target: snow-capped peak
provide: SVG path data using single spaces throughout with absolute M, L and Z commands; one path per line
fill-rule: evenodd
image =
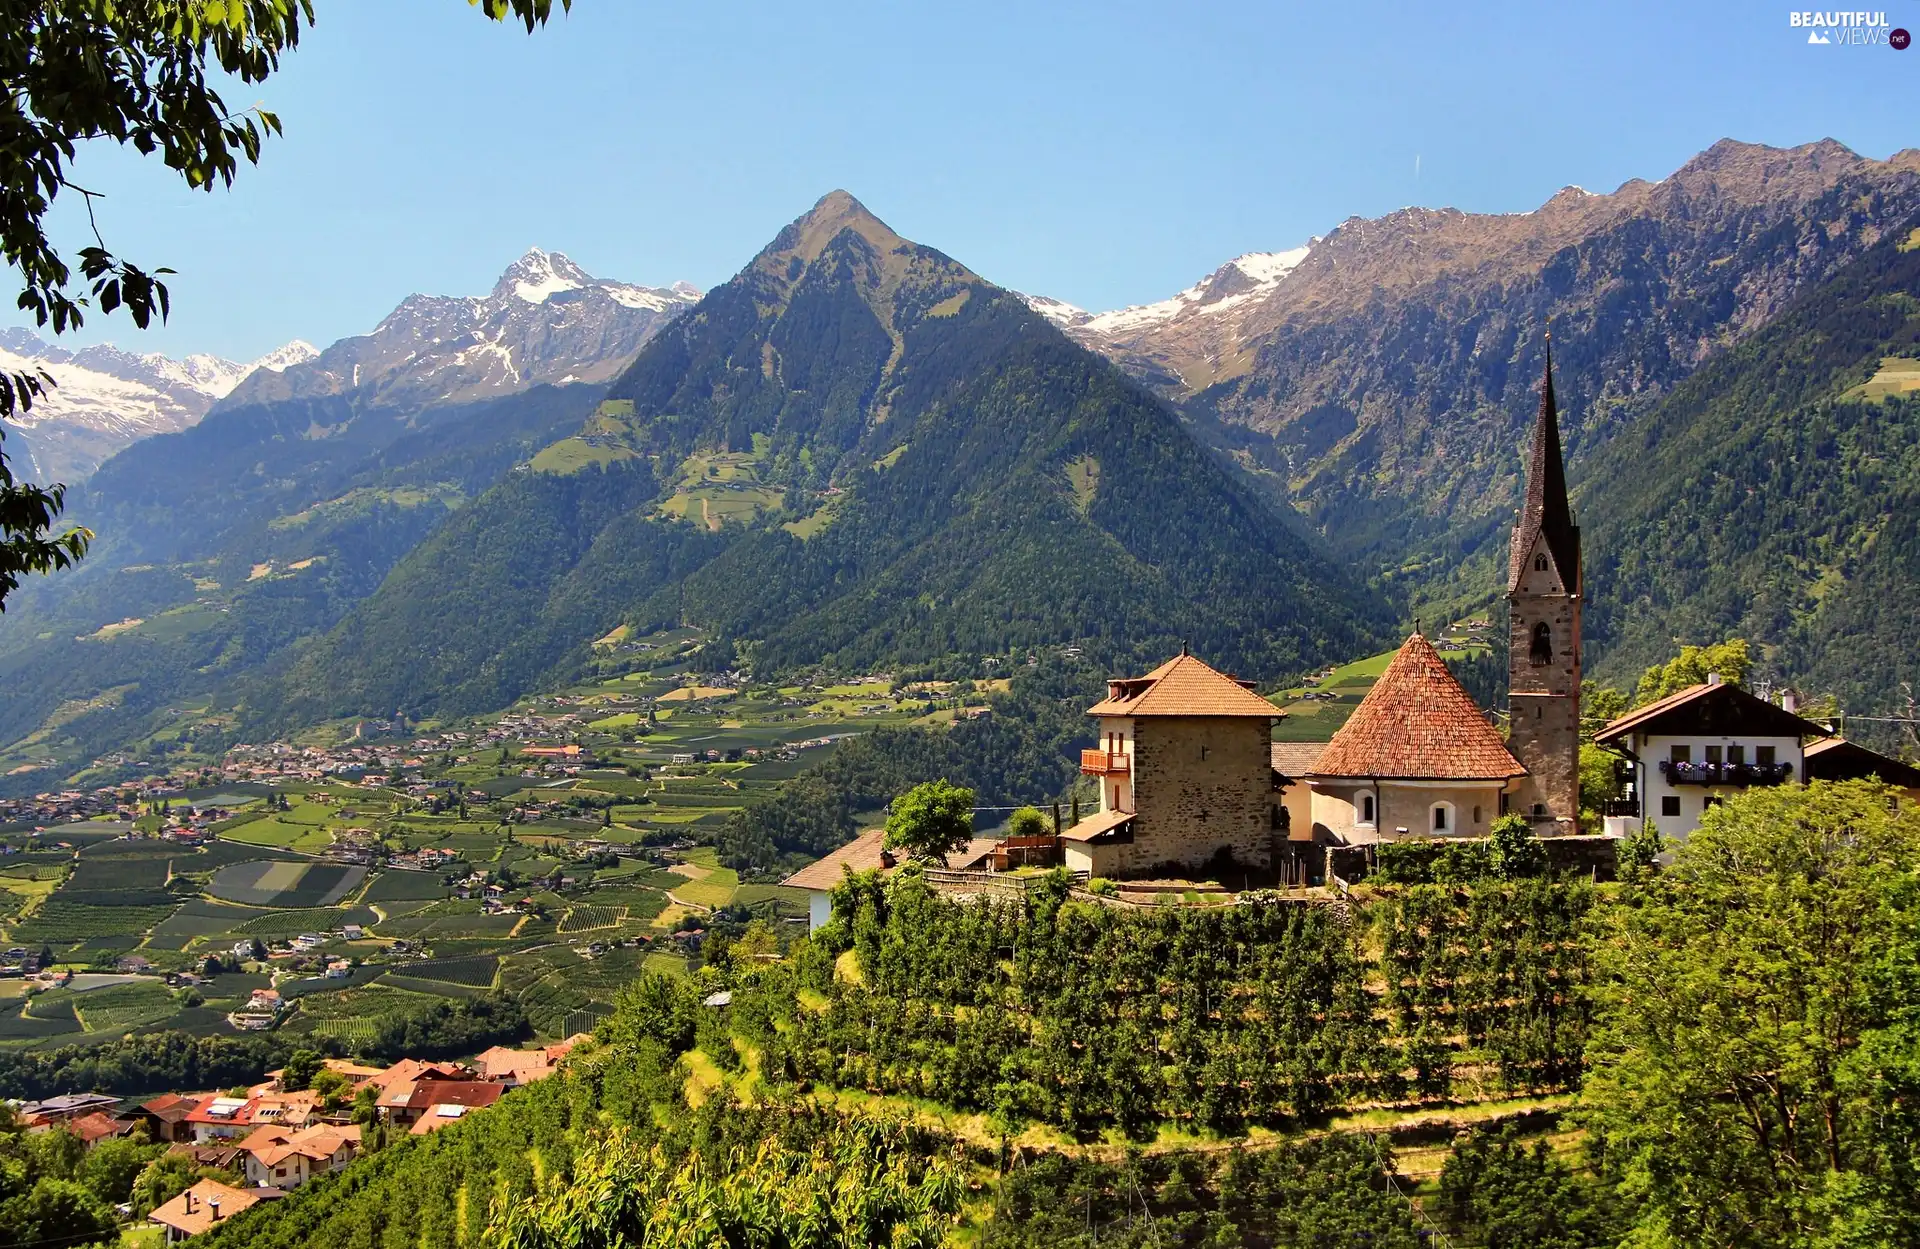
M 1102 335 L 1126 334 L 1161 325 L 1187 314 L 1217 316 L 1264 300 L 1306 259 L 1318 237 L 1305 245 L 1284 251 L 1247 253 L 1226 263 L 1191 287 L 1165 300 L 1094 315 L 1083 323 L 1087 331 Z
M 506 293 L 503 288 L 510 288 L 512 294 L 527 303 L 540 304 L 554 294 L 594 284 L 594 279 L 562 253 L 550 253 L 534 246 L 506 271 L 496 288 L 495 295 Z
M 278 372 L 316 358 L 320 353 L 318 348 L 303 340 L 296 339 L 256 359 L 248 368 L 249 372 L 260 369 Z

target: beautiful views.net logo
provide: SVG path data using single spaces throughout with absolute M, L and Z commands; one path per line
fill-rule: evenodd
M 1815 45 L 1885 46 L 1904 51 L 1911 42 L 1909 31 L 1891 26 L 1884 11 L 1794 11 L 1789 14 L 1791 28 L 1808 28 L 1807 43 Z

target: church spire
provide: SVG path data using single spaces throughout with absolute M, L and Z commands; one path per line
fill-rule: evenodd
M 1528 556 L 1542 537 L 1563 584 L 1577 594 L 1581 585 L 1579 538 L 1568 501 L 1552 373 L 1550 331 L 1546 339 L 1546 357 L 1540 405 L 1533 433 L 1526 498 L 1513 534 L 1510 553 L 1510 590 L 1518 588 Z

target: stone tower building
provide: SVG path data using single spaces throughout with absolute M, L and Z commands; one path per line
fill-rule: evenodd
M 1515 796 L 1513 809 L 1533 817 L 1541 834 L 1578 832 L 1582 575 L 1580 537 L 1568 503 L 1552 376 L 1549 338 L 1546 368 L 1533 438 L 1526 499 L 1511 539 L 1508 595 L 1510 624 L 1510 751 L 1528 773 Z

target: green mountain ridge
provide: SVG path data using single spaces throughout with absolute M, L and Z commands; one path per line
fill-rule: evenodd
M 1868 388 L 1886 359 L 1920 357 L 1920 217 L 1787 307 L 1767 328 L 1678 387 L 1669 399 L 1582 465 L 1575 488 L 1587 549 L 1590 630 L 1603 657 L 1598 672 L 1620 680 L 1670 651 L 1675 638 L 1695 643 L 1740 634 L 1763 646 L 1768 675 L 1838 695 L 1846 709 L 1886 712 L 1902 704 L 1901 682 L 1920 682 L 1920 619 L 1913 607 L 1920 588 L 1920 392 L 1890 381 Z
M 537 455 L 401 562 L 381 589 L 281 675 L 247 694 L 272 724 L 399 709 L 415 715 L 484 709 L 550 676 L 613 626 L 699 625 L 758 668 L 776 670 L 816 663 L 858 668 L 1078 642 L 1116 663 L 1142 663 L 1186 643 L 1250 675 L 1280 678 L 1379 637 L 1389 613 L 1193 441 L 1164 403 L 1062 335 L 1023 303 L 935 250 L 903 240 L 842 191 L 784 230 L 751 264 L 651 341 L 561 457 Z M 730 470 L 749 464 L 763 518 L 728 522 L 687 504 L 723 461 Z

